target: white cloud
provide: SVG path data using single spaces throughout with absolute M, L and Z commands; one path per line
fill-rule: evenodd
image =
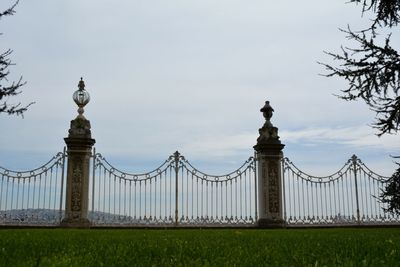
M 295 143 L 312 144 L 314 145 L 324 143 L 333 143 L 362 148 L 382 149 L 389 151 L 395 151 L 400 149 L 400 145 L 399 136 L 395 135 L 386 135 L 379 137 L 374 134 L 374 130 L 367 126 L 360 125 L 362 126 L 342 127 L 329 128 L 327 127 L 318 127 L 295 130 L 285 130 L 280 133 L 282 139 L 286 140 L 289 143 Z

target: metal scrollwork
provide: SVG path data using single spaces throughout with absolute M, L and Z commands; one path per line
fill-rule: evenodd
M 99 155 L 94 160 L 97 165 L 96 169 L 99 174 L 96 178 L 95 186 L 92 191 L 94 195 L 93 213 L 91 217 L 95 225 L 145 225 L 149 226 L 166 225 L 176 226 L 205 225 L 251 225 L 255 223 L 254 216 L 255 165 L 254 158 L 250 156 L 240 168 L 225 175 L 211 175 L 203 172 L 194 167 L 186 158 L 176 151 L 159 166 L 152 171 L 144 173 L 129 173 L 121 171 L 112 165 L 103 157 Z M 134 183 L 121 183 L 121 181 L 134 181 Z M 244 183 L 249 183 L 246 188 Z M 114 177 L 115 181 L 109 178 Z
M 369 169 L 357 156 L 353 155 L 344 165 L 339 171 L 327 176 L 315 176 L 307 174 L 294 165 L 289 159 L 285 158 L 282 161 L 283 165 L 285 190 L 285 212 L 288 225 L 347 225 L 400 223 L 400 216 L 395 216 L 385 213 L 384 209 L 384 204 L 380 202 L 378 197 L 389 178 L 377 174 Z M 388 216 L 391 216 L 391 220 L 383 219 Z
M 60 204 L 60 199 L 55 197 L 62 183 L 62 178 L 64 174 L 64 164 L 66 153 L 60 152 L 51 158 L 48 162 L 37 168 L 25 171 L 16 171 L 0 167 L 0 224 L 9 225 L 54 225 L 59 223 L 62 212 L 59 208 Z

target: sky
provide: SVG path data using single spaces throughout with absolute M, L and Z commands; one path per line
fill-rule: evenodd
M 96 140 L 96 149 L 119 169 L 136 172 L 151 170 L 176 150 L 205 172 L 226 173 L 240 166 L 248 157 L 253 155 L 259 128 L 265 123 L 260 109 L 268 99 L 275 110 L 272 122 L 278 128 L 281 141 L 285 144 L 284 155 L 309 174 L 322 175 L 336 172 L 354 153 L 374 170 L 382 175 L 391 175 L 396 167 L 390 155 L 398 155 L 400 147 L 399 136 L 389 135 L 379 138 L 371 127 L 375 115 L 363 102 L 346 102 L 334 96 L 346 87 L 346 82 L 338 78 L 327 78 L 321 75 L 327 72 L 318 62 L 333 63 L 324 51 L 339 52 L 341 45 L 352 45 L 338 29 L 350 26 L 356 30 L 365 28 L 369 22 L 368 14 L 361 16 L 361 7 L 344 1 L 318 0 L 297 1 L 243 0 L 203 0 L 199 1 L 177 0 L 89 0 L 81 1 L 21 0 L 14 16 L 0 19 L 0 51 L 12 48 L 11 60 L 17 64 L 10 69 L 10 81 L 23 77 L 27 83 L 18 97 L 9 98 L 8 103 L 24 103 L 35 102 L 23 118 L 1 114 L 0 166 L 23 171 L 39 166 L 64 147 L 70 121 L 76 117 L 78 109 L 71 98 L 80 78 L 84 79 L 92 100 L 85 108 L 85 116 L 91 121 L 92 135 Z M 0 9 L 4 10 L 15 1 L 1 0 Z M 393 36 L 393 44 L 400 43 L 399 36 Z

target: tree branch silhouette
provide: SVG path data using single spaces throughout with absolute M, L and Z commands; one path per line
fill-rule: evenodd
M 34 102 L 28 104 L 23 106 L 21 103 L 17 103 L 9 104 L 10 97 L 16 96 L 22 92 L 20 88 L 26 84 L 21 76 L 18 81 L 13 81 L 10 83 L 7 78 L 10 73 L 9 67 L 16 64 L 11 63 L 10 56 L 13 52 L 10 48 L 4 52 L 0 54 L 0 113 L 5 113 L 9 115 L 19 115 L 23 116 L 23 114 Z M 19 2 L 19 0 L 17 0 L 11 7 L 4 11 L 0 13 L 0 20 L 5 16 L 9 16 L 15 14 L 15 8 Z

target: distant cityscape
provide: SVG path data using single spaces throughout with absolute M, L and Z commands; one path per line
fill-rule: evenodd
M 20 225 L 18 224 L 37 225 L 54 225 L 59 223 L 64 215 L 64 211 L 47 209 L 14 209 L 16 210 L 0 211 L 0 224 L 6 224 L 8 225 L 13 224 Z
M 44 209 L 13 209 L 15 210 L 0 211 L 0 225 L 41 225 L 46 226 L 59 225 L 64 216 L 64 210 Z M 94 212 L 90 211 L 88 214 L 88 218 L 96 224 L 103 225 L 111 224 L 124 225 L 138 224 L 140 225 L 157 224 L 161 222 L 169 224 L 175 223 L 172 217 L 161 219 L 157 219 L 154 217 L 136 217 L 114 214 L 96 211 Z
M 64 217 L 64 210 L 44 209 L 13 209 L 15 210 L 0 211 L 0 225 L 4 224 L 11 225 L 9 224 L 24 225 L 58 225 Z M 112 214 L 101 212 L 89 212 L 88 217 L 91 218 L 108 218 L 112 218 L 115 222 L 115 218 L 119 219 L 124 218 L 128 220 L 127 216 L 120 216 Z

